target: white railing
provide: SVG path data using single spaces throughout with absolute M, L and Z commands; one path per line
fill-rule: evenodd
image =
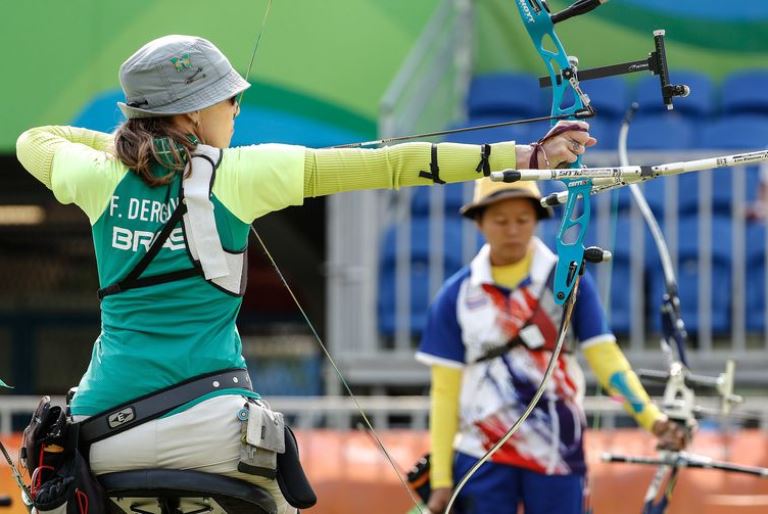
M 353 400 L 348 397 L 273 397 L 267 398 L 272 408 L 285 414 L 294 427 L 302 429 L 319 428 L 358 429 L 360 415 Z M 428 429 L 429 398 L 425 396 L 362 396 L 357 399 L 376 429 L 405 428 L 417 430 Z M 764 430 L 768 430 L 768 397 L 748 397 L 744 405 L 735 410 L 733 418 L 712 417 L 713 421 L 735 426 L 748 421 Z M 588 415 L 599 416 L 599 428 L 611 430 L 629 417 L 618 402 L 606 397 L 585 397 L 585 410 Z M 11 417 L 15 415 L 31 415 L 39 401 L 39 397 L 29 396 L 5 396 L 0 399 L 0 436 L 9 435 L 12 431 Z M 716 398 L 698 397 L 697 401 L 704 408 L 716 411 L 719 407 Z M 64 405 L 64 397 L 52 397 L 53 404 Z M 660 404 L 661 399 L 655 398 L 656 403 Z

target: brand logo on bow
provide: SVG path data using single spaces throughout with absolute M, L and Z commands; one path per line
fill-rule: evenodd
M 528 23 L 534 23 L 535 21 L 530 9 L 526 3 L 525 0 L 518 0 L 518 1 L 521 11 L 524 15 L 524 17 Z

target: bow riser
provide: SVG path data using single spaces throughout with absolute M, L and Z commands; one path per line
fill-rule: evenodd
M 552 85 L 552 98 L 551 117 L 565 115 L 576 120 L 578 114 L 590 110 L 588 96 L 581 90 L 578 80 L 575 62 L 569 57 L 554 30 L 554 23 L 545 3 L 540 3 L 536 0 L 516 0 L 516 4 L 527 31 L 546 66 Z M 588 227 L 591 213 L 589 195 L 592 189 L 592 179 L 563 179 L 569 194 L 556 244 L 558 259 L 553 286 L 556 303 L 563 305 L 573 290 L 574 280 L 583 265 L 584 240 Z M 570 168 L 578 168 L 582 166 L 580 155 Z M 555 51 L 545 48 L 545 42 L 554 46 Z M 576 215 L 579 209 L 581 203 L 581 213 Z

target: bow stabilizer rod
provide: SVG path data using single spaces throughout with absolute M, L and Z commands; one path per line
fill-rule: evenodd
M 605 462 L 614 463 L 625 463 L 686 468 L 711 469 L 747 474 L 765 478 L 768 478 L 768 468 L 735 464 L 727 462 L 714 460 L 704 456 L 689 454 L 685 452 L 662 452 L 667 454 L 657 458 L 645 457 L 638 457 L 610 454 L 612 453 L 605 453 L 601 455 L 601 460 Z
M 768 149 L 737 154 L 726 155 L 688 161 L 681 161 L 648 166 L 587 167 L 576 169 L 509 169 L 491 173 L 490 177 L 492 181 L 501 182 L 552 180 L 594 180 L 597 187 L 610 185 L 620 187 L 661 177 L 691 172 L 720 168 L 753 164 L 768 161 Z M 567 190 L 545 197 L 542 201 L 542 205 L 558 205 L 568 196 Z M 556 203 L 554 197 L 558 198 Z

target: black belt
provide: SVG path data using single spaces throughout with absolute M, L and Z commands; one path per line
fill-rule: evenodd
M 196 377 L 180 383 L 135 399 L 88 418 L 78 424 L 81 445 L 88 445 L 157 418 L 184 404 L 211 392 L 228 389 L 252 389 L 249 375 L 246 369 L 230 369 Z

